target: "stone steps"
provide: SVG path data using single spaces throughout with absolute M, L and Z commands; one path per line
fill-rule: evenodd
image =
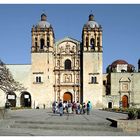
M 8 127 L 13 128 L 28 129 L 32 129 L 49 130 L 62 130 L 69 131 L 69 130 L 73 131 L 77 130 L 75 131 L 105 131 L 120 132 L 121 130 L 117 128 L 113 128 L 108 125 L 110 124 L 104 123 L 99 123 L 85 122 L 79 123 L 81 122 L 54 122 L 38 121 L 15 121 L 14 124 L 13 124 Z

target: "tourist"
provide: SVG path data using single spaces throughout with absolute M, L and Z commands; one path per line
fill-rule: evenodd
M 87 106 L 87 115 L 90 115 L 90 112 L 92 107 L 90 101 L 88 101 Z
M 82 102 L 81 104 L 80 102 L 80 114 L 84 113 L 83 112 Z
M 66 102 L 64 100 L 63 105 L 63 114 L 66 110 Z
M 72 104 L 72 109 L 73 113 L 76 113 L 76 105 L 75 100 Z
M 52 105 L 52 110 L 54 114 L 56 113 L 57 105 L 55 100 Z
M 72 104 L 70 100 L 68 103 L 68 114 L 72 113 Z
M 79 101 L 77 101 L 76 106 L 76 114 L 80 114 L 80 105 Z
M 86 106 L 84 102 L 82 106 L 83 110 L 83 114 L 87 113 L 86 112 Z
M 63 104 L 61 98 L 60 101 L 58 105 L 59 109 L 60 116 L 64 115 L 63 114 Z

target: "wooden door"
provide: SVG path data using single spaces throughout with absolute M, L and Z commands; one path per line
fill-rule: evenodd
M 128 98 L 125 94 L 122 98 L 122 106 L 123 108 L 127 108 L 128 106 Z
M 72 103 L 72 94 L 68 92 L 69 93 L 64 93 L 63 98 L 63 102 L 66 102 L 71 101 Z

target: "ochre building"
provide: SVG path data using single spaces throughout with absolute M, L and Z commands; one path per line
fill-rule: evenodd
M 47 16 L 43 13 L 40 20 L 37 25 L 33 26 L 31 30 L 32 43 L 31 50 L 31 65 L 7 65 L 16 80 L 23 84 L 27 90 L 20 92 L 10 92 L 6 94 L 2 90 L 0 93 L 0 106 L 4 106 L 7 100 L 11 103 L 13 107 L 28 107 L 37 108 L 35 107 L 46 108 L 51 107 L 53 101 L 58 101 L 62 98 L 62 101 L 72 101 L 86 102 L 91 101 L 93 108 L 99 108 L 128 107 L 134 105 L 139 105 L 140 99 L 140 80 L 139 82 L 140 76 L 139 72 L 136 72 L 134 67 L 123 60 L 119 60 L 113 63 L 107 69 L 107 73 L 103 75 L 103 61 L 102 54 L 103 56 L 102 37 L 102 27 L 95 21 L 94 16 L 90 14 L 87 21 L 83 27 L 82 32 L 82 37 L 81 42 L 70 37 L 66 37 L 59 41 L 55 42 L 55 33 L 51 24 L 47 21 Z

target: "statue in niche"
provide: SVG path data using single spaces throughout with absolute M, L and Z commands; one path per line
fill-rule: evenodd
M 63 46 L 61 46 L 61 53 L 64 51 Z
M 64 82 L 68 83 L 72 81 L 72 75 L 70 74 L 67 75 L 66 73 L 64 76 Z
M 66 46 L 65 52 L 68 53 L 70 52 L 70 47 L 71 46 L 67 45 Z
M 60 64 L 60 60 L 57 60 L 57 65 L 59 68 Z
M 76 67 L 79 67 L 79 60 L 77 60 L 76 63 Z
M 76 79 L 76 83 L 79 83 L 79 79 Z
M 60 81 L 60 78 L 58 76 L 57 83 L 61 82 Z

